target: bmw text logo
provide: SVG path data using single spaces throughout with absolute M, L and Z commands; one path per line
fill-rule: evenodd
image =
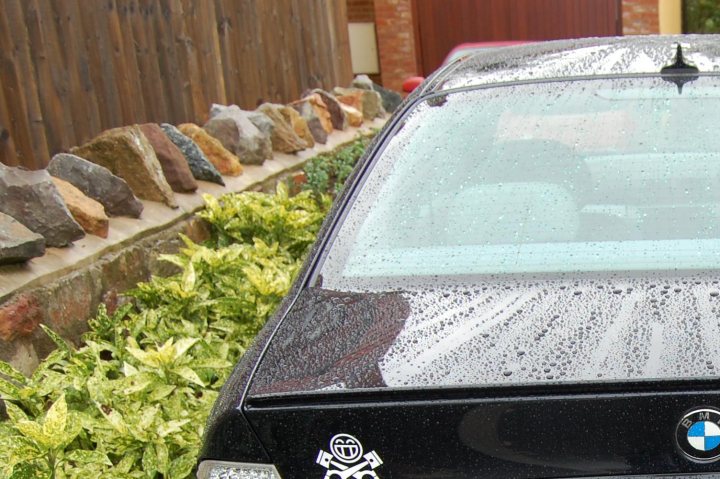
M 676 430 L 676 442 L 681 452 L 690 460 L 704 463 L 717 461 L 720 457 L 720 410 L 707 407 L 690 410 L 681 418 Z

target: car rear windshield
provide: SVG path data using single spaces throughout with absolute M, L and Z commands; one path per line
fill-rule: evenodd
M 371 170 L 332 244 L 322 268 L 323 283 L 333 289 L 362 290 L 372 284 L 401 286 L 417 278 L 546 273 L 692 270 L 717 269 L 720 262 L 720 82 L 716 76 L 703 76 L 683 85 L 657 77 L 597 79 L 521 84 L 452 92 L 422 101 L 407 115 Z
M 717 378 L 720 365 L 720 113 L 720 80 L 703 76 L 682 86 L 656 77 L 600 79 L 522 84 L 453 92 L 421 101 L 406 115 L 356 191 L 316 276 L 288 312 L 287 325 L 272 342 L 254 381 L 254 394 L 343 389 L 453 387 Z

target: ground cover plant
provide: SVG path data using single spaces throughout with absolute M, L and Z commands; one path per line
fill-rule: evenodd
M 178 253 L 162 258 L 178 266 L 181 272 L 168 278 L 155 277 L 127 294 L 133 300 L 110 314 L 101 307 L 77 349 L 46 328 L 57 347 L 28 378 L 0 361 L 0 478 L 184 478 L 192 475 L 206 420 L 219 390 L 239 358 L 288 291 L 332 201 L 325 191 L 336 193 L 368 143 L 363 138 L 332 154 L 309 162 L 307 178 L 317 178 L 321 170 L 328 176 L 324 187 L 318 179 L 297 196 L 290 196 L 286 185 L 280 182 L 274 194 L 248 192 L 215 198 L 207 195 L 205 210 L 198 214 L 211 225 L 212 239 L 201 245 L 183 237 L 185 247 Z

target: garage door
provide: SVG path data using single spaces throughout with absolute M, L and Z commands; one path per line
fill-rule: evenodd
M 440 66 L 447 53 L 457 44 L 465 42 L 516 40 L 548 40 L 555 39 L 622 35 L 621 0 L 414 0 L 414 15 L 416 26 L 416 37 L 423 74 L 427 75 Z

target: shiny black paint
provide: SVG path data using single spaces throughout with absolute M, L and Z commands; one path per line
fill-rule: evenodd
M 324 469 L 314 463 L 319 449 L 327 449 L 330 438 L 337 433 L 350 433 L 361 441 L 366 451 L 375 450 L 385 463 L 377 471 L 381 478 L 506 478 L 546 478 L 720 471 L 720 464 L 697 464 L 689 461 L 680 454 L 674 441 L 675 427 L 686 410 L 700 405 L 720 405 L 720 389 L 701 392 L 682 390 L 660 392 L 565 394 L 473 398 L 470 391 L 467 397 L 427 400 L 414 399 L 374 401 L 369 397 L 357 402 L 341 404 L 316 400 L 294 405 L 251 404 L 246 412 L 284 479 L 323 477 Z

